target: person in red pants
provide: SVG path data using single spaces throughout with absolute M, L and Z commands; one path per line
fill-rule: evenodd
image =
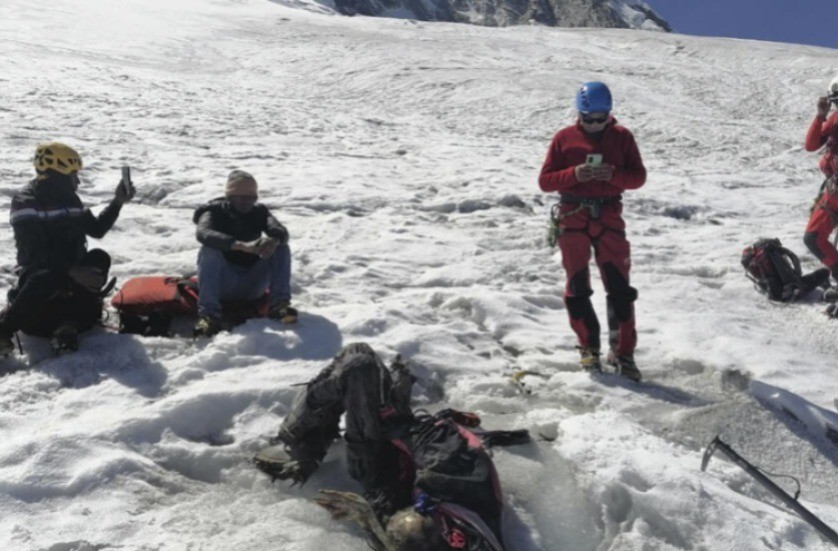
M 641 375 L 634 360 L 636 337 L 634 306 L 638 291 L 629 285 L 630 249 L 622 216 L 622 192 L 637 189 L 645 183 L 646 171 L 633 135 L 612 116 L 612 98 L 609 88 L 602 82 L 587 82 L 577 91 L 576 102 L 578 118 L 575 124 L 559 131 L 553 138 L 539 177 L 541 191 L 560 193 L 559 215 L 553 218 L 559 235 L 557 241 L 566 275 L 565 302 L 572 328 L 578 338 L 582 367 L 593 372 L 601 371 L 600 350 L 600 326 L 590 300 L 592 293 L 589 266 L 592 251 L 606 290 L 610 349 L 607 361 L 622 375 L 639 382 Z
M 805 150 L 812 152 L 825 147 L 819 166 L 826 177 L 821 195 L 817 200 L 813 209 L 805 231 L 804 242 L 809 249 L 830 271 L 833 278 L 838 280 L 838 251 L 830 242 L 829 236 L 838 222 L 838 110 L 833 110 L 830 115 L 831 104 L 838 108 L 838 76 L 830 84 L 827 95 L 819 98 L 817 104 L 817 113 L 808 130 L 805 141 Z

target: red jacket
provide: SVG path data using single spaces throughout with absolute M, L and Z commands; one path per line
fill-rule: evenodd
M 806 136 L 805 147 L 807 151 L 816 151 L 826 144 L 826 150 L 820 162 L 820 167 L 824 174 L 828 177 L 838 173 L 838 112 L 833 112 L 828 118 L 816 117 L 811 124 Z
M 645 183 L 646 171 L 634 138 L 630 131 L 619 125 L 613 117 L 604 131 L 601 141 L 597 142 L 586 134 L 579 123 L 560 130 L 553 139 L 539 177 L 540 188 L 546 192 L 570 193 L 577 196 L 593 198 L 615 196 L 626 190 L 639 188 Z M 607 182 L 593 180 L 581 183 L 576 180 L 574 169 L 575 165 L 584 164 L 589 153 L 599 153 L 603 155 L 603 164 L 615 165 L 615 172 L 611 181 Z

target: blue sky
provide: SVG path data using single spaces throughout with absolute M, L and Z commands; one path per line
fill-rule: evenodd
M 838 48 L 838 0 L 646 0 L 677 32 L 687 34 L 755 39 L 806 44 Z

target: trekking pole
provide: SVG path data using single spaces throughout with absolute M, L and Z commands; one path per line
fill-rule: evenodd
M 761 472 L 760 470 L 737 453 L 717 435 L 709 445 L 704 454 L 701 467 L 702 472 L 705 471 L 714 452 L 718 449 L 731 460 L 744 470 L 785 504 L 790 507 L 834 545 L 838 546 L 838 534 L 816 516 L 797 501 L 797 496 L 792 497 Z

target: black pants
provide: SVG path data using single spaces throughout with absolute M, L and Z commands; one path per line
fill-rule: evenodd
M 16 287 L 9 292 L 9 304 L 3 313 L 0 323 L 0 332 L 10 335 L 17 331 L 38 336 L 50 336 L 61 325 L 70 322 L 75 323 L 80 330 L 89 328 L 101 318 L 102 302 L 100 297 L 75 284 L 64 270 L 43 269 L 23 273 Z M 103 251 L 95 249 L 86 254 L 79 264 L 87 266 L 94 266 L 103 271 L 106 277 L 110 266 L 110 257 Z

